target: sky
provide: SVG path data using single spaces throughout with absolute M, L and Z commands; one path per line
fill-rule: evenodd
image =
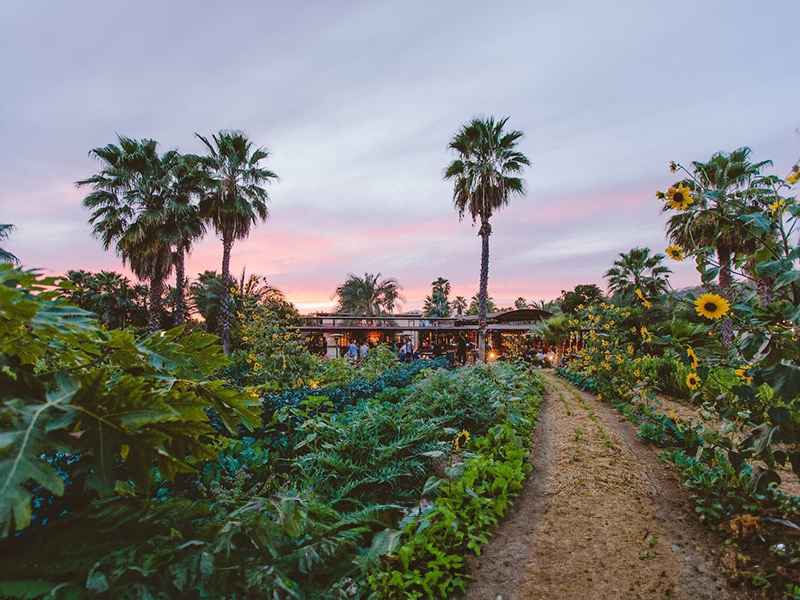
M 3 246 L 29 267 L 60 275 L 69 269 L 125 271 L 119 258 L 93 237 L 82 200 L 88 190 L 74 184 L 100 170 L 88 151 L 115 141 L 117 135 L 158 140 L 162 150 L 203 153 L 195 132 L 206 136 L 224 129 L 240 129 L 271 153 L 265 164 L 281 178 L 268 187 L 271 215 L 233 248 L 232 271 L 264 275 L 304 312 L 333 308 L 332 294 L 349 274 L 380 273 L 401 282 L 407 310 L 420 308 L 433 280 L 443 276 L 452 282 L 452 296 L 477 293 L 481 241 L 468 218 L 460 223 L 452 202 L 452 183 L 443 179 L 450 139 L 471 117 L 509 117 L 507 127 L 525 132 L 518 148 L 532 161 L 524 176 L 528 190 L 492 218 L 489 294 L 501 306 L 521 296 L 529 300 L 551 299 L 581 283 L 605 284 L 603 274 L 621 252 L 645 246 L 661 252 L 667 244 L 661 203 L 653 195 L 675 181 L 667 163 L 706 160 L 715 152 L 750 146 L 755 160 L 773 159 L 773 172 L 784 177 L 800 157 L 800 1 L 687 1 L 387 1 L 309 0 L 305 2 L 174 0 L 0 0 L 0 222 L 17 226 Z M 220 268 L 222 247 L 212 230 L 188 259 L 187 274 Z M 670 262 L 676 289 L 700 282 L 692 264 Z

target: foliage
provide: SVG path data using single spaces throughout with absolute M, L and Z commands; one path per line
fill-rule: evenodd
M 261 303 L 244 308 L 238 312 L 241 348 L 233 352 L 231 365 L 226 375 L 239 385 L 254 386 L 263 386 L 267 389 L 290 389 L 308 384 L 313 376 L 316 360 L 308 351 L 296 325 L 294 314 L 281 304 L 273 305 Z
M 573 314 L 578 310 L 578 306 L 582 304 L 589 304 L 598 302 L 604 298 L 601 288 L 594 284 L 583 284 L 575 286 L 572 291 L 562 291 L 560 302 L 560 308 L 564 314 Z
M 450 282 L 444 278 L 440 277 L 432 283 L 432 293 L 426 296 L 423 309 L 425 317 L 448 317 L 452 314 L 453 308 L 449 301 L 449 295 L 451 288 Z
M 373 317 L 386 315 L 392 312 L 398 300 L 404 300 L 400 293 L 401 287 L 395 278 L 382 278 L 380 273 L 375 274 L 365 273 L 363 279 L 351 273 L 343 284 L 336 288 L 334 296 L 338 301 L 336 311 L 351 314 L 357 317 Z
M 338 411 L 348 406 L 369 398 L 373 398 L 388 388 L 403 388 L 409 385 L 425 370 L 435 370 L 443 368 L 448 364 L 445 357 L 431 360 L 416 360 L 394 366 L 383 373 L 369 380 L 363 377 L 354 376 L 343 385 L 332 385 L 322 388 L 307 386 L 283 392 L 266 393 L 262 403 L 266 421 L 271 420 L 273 412 L 285 406 L 296 406 L 313 396 L 323 396 L 329 400 L 334 410 Z M 323 366 L 330 364 L 343 364 L 345 359 L 323 361 Z
M 215 408 L 228 431 L 235 432 L 241 424 L 253 428 L 256 416 L 252 411 L 253 399 L 208 378 L 226 362 L 214 338 L 201 334 L 182 336 L 180 328 L 138 339 L 123 330 L 101 331 L 88 314 L 58 297 L 55 281 L 0 265 L 0 394 L 2 400 L 0 442 L 0 528 L 5 536 L 12 527 L 21 531 L 31 522 L 31 484 L 60 497 L 65 491 L 64 479 L 46 458 L 57 451 L 79 457 L 73 474 L 82 478 L 86 488 L 103 496 L 148 494 L 155 464 L 160 476 L 170 480 L 194 469 L 188 458 L 205 459 L 214 455 L 201 439 L 212 432 L 204 408 Z
M 490 428 L 483 437 L 479 437 L 469 443 L 462 459 L 450 463 L 443 479 L 430 479 L 425 488 L 429 494 L 436 491 L 438 495 L 432 503 L 425 501 L 401 522 L 402 543 L 382 561 L 380 571 L 369 579 L 379 598 L 393 599 L 416 598 L 446 598 L 456 591 L 465 592 L 468 577 L 465 567 L 465 556 L 479 553 L 487 542 L 491 531 L 521 488 L 530 466 L 524 459 L 530 448 L 530 432 L 535 423 L 539 399 L 522 389 L 519 396 L 511 398 L 504 421 Z
M 0 248 L 0 262 L 8 262 L 14 264 L 19 264 L 19 259 L 12 253 Z M 0 240 L 6 240 L 15 226 L 12 224 L 0 224 Z
M 66 272 L 66 279 L 62 284 L 63 295 L 78 307 L 96 314 L 104 326 L 111 329 L 124 329 L 128 327 L 143 329 L 147 326 L 147 305 L 148 287 L 141 284 L 132 285 L 128 279 L 114 272 L 102 271 L 95 273 L 82 270 L 71 270 Z
M 629 253 L 620 253 L 619 258 L 615 260 L 612 267 L 603 276 L 609 280 L 609 292 L 619 296 L 631 302 L 634 298 L 637 289 L 646 296 L 658 296 L 667 291 L 667 278 L 672 271 L 662 263 L 666 256 L 659 253 L 651 254 L 650 248 L 633 248 Z

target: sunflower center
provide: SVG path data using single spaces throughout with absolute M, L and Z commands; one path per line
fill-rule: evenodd
M 712 302 L 708 302 L 704 305 L 704 309 L 708 312 L 712 313 L 716 311 L 718 308 L 716 304 Z
M 683 203 L 684 199 L 683 194 L 679 192 L 676 192 L 674 195 L 674 201 L 678 203 Z

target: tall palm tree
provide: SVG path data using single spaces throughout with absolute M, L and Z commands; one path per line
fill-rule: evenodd
M 619 253 L 619 258 L 614 261 L 612 267 L 603 276 L 609 280 L 609 292 L 630 300 L 634 298 L 637 288 L 646 296 L 657 296 L 667 291 L 667 277 L 672 271 L 662 263 L 666 256 L 661 253 L 652 254 L 649 248 L 633 248 L 629 253 Z
M 383 316 L 392 312 L 398 299 L 403 300 L 400 291 L 401 287 L 395 278 L 381 279 L 381 273 L 374 274 L 366 273 L 363 278 L 350 273 L 344 284 L 338 287 L 332 297 L 338 298 L 337 312 L 343 312 L 370 318 Z
M 105 250 L 114 245 L 117 253 L 138 278 L 149 281 L 148 331 L 152 332 L 160 327 L 163 308 L 164 283 L 172 269 L 172 258 L 175 241 L 175 223 L 182 211 L 184 199 L 174 196 L 172 168 L 179 155 L 174 150 L 159 156 L 156 141 L 150 139 L 136 140 L 118 135 L 119 145 L 111 144 L 91 150 L 89 154 L 102 162 L 103 166 L 99 173 L 77 183 L 78 186 L 92 186 L 93 191 L 85 197 L 83 203 L 92 212 L 89 220 L 93 227 L 93 233 L 101 239 Z
M 524 181 L 518 176 L 530 162 L 528 158 L 516 149 L 517 143 L 524 134 L 520 131 L 503 132 L 508 117 L 495 122 L 493 116 L 486 119 L 476 118 L 466 125 L 452 138 L 448 148 L 457 156 L 445 170 L 444 178 L 454 180 L 453 200 L 461 220 L 467 212 L 475 223 L 480 222 L 479 234 L 482 239 L 478 323 L 479 359 L 485 361 L 488 286 L 490 219 L 494 212 L 506 205 L 513 194 L 524 195 Z
M 12 253 L 0 248 L 0 262 L 9 262 L 13 264 L 19 264 L 19 259 Z M 16 227 L 12 224 L 0 224 L 0 240 L 8 239 L 11 232 Z
M 206 175 L 206 188 L 200 203 L 201 215 L 212 224 L 223 243 L 222 274 L 223 283 L 220 296 L 220 334 L 225 354 L 230 353 L 230 260 L 233 244 L 237 240 L 246 238 L 249 234 L 251 226 L 260 220 L 265 221 L 269 214 L 267 204 L 269 197 L 263 185 L 279 178 L 275 173 L 262 167 L 261 163 L 268 158 L 269 152 L 263 148 L 255 148 L 241 130 L 224 130 L 212 136 L 213 143 L 203 136 L 196 134 L 208 149 L 208 155 L 200 159 Z
M 718 280 L 722 293 L 728 300 L 732 300 L 732 259 L 737 253 L 749 251 L 751 242 L 742 235 L 739 226 L 739 218 L 751 206 L 757 203 L 762 194 L 760 169 L 772 165 L 772 161 L 750 162 L 751 148 L 743 147 L 730 153 L 718 152 L 705 163 L 697 161 L 692 162 L 691 177 L 681 183 L 692 191 L 693 202 L 683 210 L 679 210 L 668 219 L 666 230 L 671 240 L 685 250 L 692 251 L 704 248 L 715 248 L 719 265 Z M 726 348 L 731 348 L 733 340 L 733 332 L 730 320 L 726 320 L 723 324 L 723 342 Z M 664 211 L 670 211 L 670 204 L 665 204 Z

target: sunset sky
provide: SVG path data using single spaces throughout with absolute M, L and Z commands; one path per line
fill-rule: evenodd
M 460 223 L 452 204 L 452 184 L 442 179 L 452 135 L 472 116 L 510 116 L 508 127 L 526 132 L 519 147 L 533 163 L 524 175 L 529 191 L 493 217 L 489 293 L 502 306 L 521 296 L 530 300 L 551 299 L 580 283 L 599 283 L 617 254 L 641 245 L 663 252 L 665 218 L 653 193 L 675 181 L 667 163 L 708 159 L 713 152 L 751 146 L 754 160 L 773 159 L 775 173 L 786 176 L 800 152 L 800 1 L 540 2 L 374 1 L 243 2 L 124 0 L 69 1 L 0 0 L 0 221 L 18 227 L 3 245 L 26 265 L 60 274 L 71 268 L 122 270 L 121 260 L 92 237 L 77 181 L 99 170 L 87 151 L 116 141 L 116 134 L 159 140 L 162 150 L 204 151 L 194 132 L 206 135 L 228 128 L 243 129 L 254 143 L 271 150 L 267 164 L 281 179 L 269 187 L 271 217 L 233 248 L 232 270 L 264 275 L 304 311 L 332 308 L 331 293 L 351 273 L 377 272 L 399 279 L 407 300 L 402 309 L 420 308 L 434 278 L 450 279 L 454 295 L 472 296 L 478 289 L 480 239 L 468 220 Z M 222 246 L 211 231 L 189 259 L 188 274 L 220 267 Z M 675 288 L 700 281 L 691 264 L 670 262 Z

